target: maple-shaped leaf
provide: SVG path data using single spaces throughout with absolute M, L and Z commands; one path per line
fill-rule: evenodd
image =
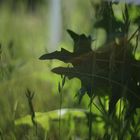
M 74 47 L 73 52 L 77 54 L 81 54 L 90 52 L 91 50 L 92 52 L 91 46 L 92 40 L 91 36 L 88 36 L 87 38 L 87 36 L 83 34 L 79 35 L 72 31 L 68 29 L 67 31 L 72 38 L 74 42 Z
M 63 48 L 62 47 L 61 51 L 57 51 L 47 54 L 42 55 L 39 59 L 43 60 L 48 59 L 57 59 L 65 62 L 69 62 L 69 60 L 71 60 L 74 56 L 74 54 L 68 51 Z
M 131 108 L 135 108 L 140 107 L 140 61 L 135 60 L 135 58 L 132 53 L 131 46 L 130 44 L 126 49 L 123 42 L 122 44 L 120 40 L 120 44 L 113 42 L 111 47 L 113 47 L 106 51 L 101 51 L 102 49 L 95 51 L 91 50 L 91 45 L 92 41 L 91 36 L 87 36 L 83 34 L 79 35 L 71 30 L 67 30 L 69 34 L 72 38 L 74 43 L 73 48 L 74 46 L 73 52 L 70 52 L 62 48 L 61 51 L 56 51 L 52 53 L 41 56 L 40 59 L 44 60 L 53 59 L 57 59 L 62 61 L 66 63 L 71 63 L 73 67 L 59 67 L 52 69 L 52 72 L 58 74 L 67 76 L 69 79 L 77 77 L 81 82 L 81 86 L 80 91 L 82 88 L 82 95 L 79 96 L 81 101 L 81 97 L 86 93 L 88 94 L 90 98 L 95 94 L 95 95 L 100 96 L 100 91 L 104 91 L 104 95 L 105 94 L 109 95 L 110 99 L 109 106 L 109 112 L 112 113 L 118 100 L 122 97 L 126 98 L 129 101 Z M 127 39 L 126 42 L 127 44 Z
M 77 62 L 81 57 L 81 55 L 83 55 L 87 53 L 92 51 L 91 46 L 92 41 L 91 36 L 88 36 L 88 37 L 83 34 L 79 35 L 70 30 L 67 30 L 67 31 L 72 38 L 74 43 L 74 47 L 73 52 L 70 52 L 66 50 L 63 48 L 62 47 L 61 51 L 56 51 L 49 54 L 45 54 L 40 57 L 39 59 L 43 60 L 48 59 L 57 59 L 67 63 L 72 63 L 73 65 L 77 59 Z M 75 58 L 75 61 L 74 60 Z

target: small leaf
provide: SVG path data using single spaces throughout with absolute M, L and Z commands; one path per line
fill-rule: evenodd
M 65 84 L 66 76 L 64 75 L 63 79 L 62 80 L 62 88 Z
M 61 92 L 61 88 L 62 90 L 61 85 L 59 81 L 58 86 L 58 90 L 60 94 Z
M 74 41 L 77 41 L 79 39 L 79 35 L 74 32 L 71 30 L 67 29 L 67 31 Z
M 73 54 L 72 53 L 68 51 L 63 48 L 62 47 L 61 51 L 57 51 L 47 54 L 42 55 L 42 56 L 38 59 L 43 60 L 49 59 L 47 60 L 52 59 L 56 59 L 66 62 L 70 60 L 71 58 L 72 60 Z
M 82 99 L 86 92 L 86 90 L 83 86 L 78 92 L 77 94 L 79 101 L 79 105 L 81 103 Z

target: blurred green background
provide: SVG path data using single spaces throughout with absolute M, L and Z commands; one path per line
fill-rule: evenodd
M 59 108 L 59 104 L 58 83 L 61 79 L 60 77 L 54 74 L 50 71 L 52 67 L 56 66 L 63 63 L 53 61 L 49 62 L 41 61 L 38 59 L 42 54 L 53 51 L 62 47 L 72 49 L 72 41 L 68 35 L 66 31 L 67 28 L 75 30 L 79 32 L 91 33 L 92 24 L 92 8 L 90 2 L 75 0 L 68 1 L 62 0 L 64 1 L 38 0 L 34 1 L 28 0 L 24 1 L 20 0 L 8 0 L 6 1 L 0 1 L 0 41 L 1 45 L 0 76 L 0 128 L 3 133 L 10 133 L 11 129 L 10 125 L 14 119 L 16 119 L 26 115 L 30 113 L 30 110 L 28 106 L 28 102 L 25 93 L 27 88 L 36 93 L 35 94 L 33 101 L 34 108 L 36 112 L 44 112 L 57 109 Z M 79 107 L 77 101 L 74 97 L 76 93 L 80 82 L 77 80 L 71 80 L 73 81 L 68 81 L 64 90 L 63 99 L 63 107 L 71 108 L 76 106 Z
M 72 0 L 68 1 L 64 0 L 18 0 L 0 0 L 0 41 L 1 45 L 0 52 L 0 126 L 1 132 L 6 133 L 11 133 L 10 126 L 13 120 L 24 116 L 30 113 L 30 111 L 25 93 L 27 88 L 36 93 L 35 94 L 33 101 L 34 108 L 36 112 L 46 112 L 52 110 L 58 109 L 59 105 L 58 82 L 61 81 L 61 77 L 52 73 L 50 70 L 54 67 L 60 65 L 65 65 L 61 62 L 57 61 L 42 61 L 38 59 L 42 54 L 56 50 L 60 50 L 60 47 L 66 48 L 72 50 L 73 43 L 69 35 L 67 34 L 66 29 L 71 29 L 78 33 L 84 33 L 87 35 L 91 35 L 95 41 L 97 47 L 102 45 L 104 42 L 106 37 L 103 29 L 96 30 L 93 25 L 96 21 L 95 8 L 93 4 L 97 2 L 93 0 Z M 87 109 L 89 101 L 87 97 L 85 97 L 80 105 L 79 105 L 75 95 L 80 86 L 80 80 L 74 79 L 70 81 L 66 80 L 66 84 L 63 91 L 63 95 L 62 108 L 83 108 Z M 131 14 L 132 18 L 139 16 L 140 11 L 138 5 L 135 9 L 132 5 L 132 10 Z M 114 6 L 116 16 L 119 19 L 121 19 L 120 10 Z M 131 29 L 135 29 L 135 25 L 133 25 Z M 9 140 L 10 140 L 12 134 L 9 134 Z M 139 58 L 139 54 L 137 54 L 137 58 Z

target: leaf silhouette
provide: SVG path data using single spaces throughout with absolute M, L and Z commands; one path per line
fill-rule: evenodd
M 70 36 L 72 37 L 74 44 L 73 52 L 70 52 L 62 48 L 61 51 L 56 51 L 52 53 L 41 56 L 40 59 L 45 60 L 53 59 L 57 59 L 62 61 L 66 63 L 71 63 L 73 67 L 57 67 L 52 69 L 52 73 L 53 72 L 57 74 L 64 75 L 70 79 L 75 77 L 79 79 L 80 79 L 81 83 L 82 95 L 79 100 L 81 100 L 81 97 L 86 93 L 88 94 L 90 98 L 94 95 L 100 96 L 100 91 L 102 90 L 106 94 L 110 96 L 109 111 L 109 113 L 112 113 L 118 100 L 122 97 L 126 98 L 129 101 L 130 105 L 130 110 L 140 107 L 140 85 L 139 87 L 140 79 L 140 61 L 135 60 L 135 58 L 133 54 L 132 45 L 126 39 L 118 38 L 120 43 L 118 45 L 114 40 L 109 50 L 101 51 L 102 49 L 95 51 L 91 50 L 91 45 L 92 41 L 91 36 L 87 36 L 83 34 L 79 35 L 70 30 L 67 30 Z M 123 45 L 127 43 L 127 48 Z
M 63 48 L 62 48 L 60 52 L 58 51 L 53 52 L 49 54 L 46 54 L 42 55 L 39 59 L 43 60 L 48 59 L 57 59 L 62 61 L 67 62 L 73 58 L 75 56 L 70 52 L 68 51 Z
M 44 60 L 47 59 L 57 59 L 63 61 L 67 63 L 71 63 L 74 64 L 77 59 L 77 62 L 80 58 L 81 60 L 81 55 L 92 51 L 91 49 L 91 45 L 92 41 L 91 36 L 86 37 L 84 34 L 80 35 L 77 34 L 70 30 L 67 30 L 67 31 L 72 38 L 74 42 L 74 48 L 72 53 L 68 51 L 63 48 L 62 47 L 61 51 L 56 51 L 52 53 L 43 55 L 38 59 Z M 73 60 L 74 58 L 75 60 L 75 61 Z

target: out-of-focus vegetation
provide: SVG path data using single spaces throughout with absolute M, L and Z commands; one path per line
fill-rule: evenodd
M 85 95 L 80 105 L 77 99 L 75 96 L 80 86 L 80 82 L 78 79 L 66 80 L 65 85 L 62 90 L 62 100 L 61 102 L 60 94 L 58 90 L 58 83 L 62 81 L 61 76 L 54 75 L 50 70 L 51 68 L 65 64 L 58 61 L 43 62 L 38 59 L 42 54 L 49 51 L 49 47 L 58 49 L 62 47 L 72 51 L 73 42 L 67 34 L 66 29 L 71 29 L 79 33 L 88 35 L 90 34 L 94 40 L 93 45 L 97 48 L 105 44 L 108 36 L 107 32 L 103 26 L 99 28 L 95 27 L 95 23 L 102 18 L 107 19 L 107 15 L 101 16 L 105 7 L 100 4 L 101 1 L 96 1 L 92 0 L 86 1 L 82 0 L 60 1 L 61 17 L 61 25 L 57 28 L 61 28 L 61 32 L 59 32 L 60 40 L 55 43 L 59 46 L 50 46 L 53 42 L 50 42 L 55 34 L 55 32 L 50 33 L 52 29 L 57 27 L 49 27 L 52 25 L 51 20 L 53 14 L 51 8 L 52 2 L 52 0 L 28 0 L 24 1 L 18 0 L 1 0 L 0 5 L 0 82 L 0 139 L 4 140 L 25 139 L 36 140 L 34 139 L 50 140 L 56 140 L 69 139 L 73 140 L 78 139 L 82 140 L 88 138 L 88 119 L 89 99 L 87 95 Z M 100 110 L 94 106 L 91 111 L 98 115 L 93 116 L 93 128 L 92 132 L 93 138 L 98 140 L 104 138 L 105 128 L 108 128 L 107 123 L 112 122 L 106 116 L 101 119 L 100 114 L 101 116 Z M 129 5 L 130 20 L 132 21 L 129 32 L 130 37 L 140 23 L 140 7 L 137 5 Z M 116 20 L 123 21 L 122 12 L 124 9 L 124 4 L 113 4 L 113 8 Z M 135 125 L 135 128 L 130 129 L 130 134 L 126 135 L 128 139 L 135 139 L 136 136 L 140 136 L 139 125 Z M 82 110 L 65 110 L 65 114 L 59 110 L 58 111 L 61 115 L 61 119 L 56 115 L 60 106 L 63 108 L 82 108 L 86 110 L 84 114 Z M 33 99 L 29 102 L 26 96 L 27 89 L 34 93 Z M 36 113 L 35 118 L 35 126 L 33 123 L 31 117 L 34 112 L 31 111 L 31 103 Z M 139 53 L 140 48 L 138 43 L 136 58 L 140 59 Z M 139 111 L 138 114 L 135 118 L 135 123 L 139 123 Z M 108 103 L 108 97 L 105 97 L 104 104 Z M 112 132 L 112 138 L 116 137 L 116 133 Z M 135 37 L 132 42 L 135 46 Z M 119 131 L 118 127 L 114 130 Z M 106 109 L 109 109 L 106 104 Z M 110 128 L 107 129 L 111 132 Z M 102 23 L 105 24 L 109 23 Z

